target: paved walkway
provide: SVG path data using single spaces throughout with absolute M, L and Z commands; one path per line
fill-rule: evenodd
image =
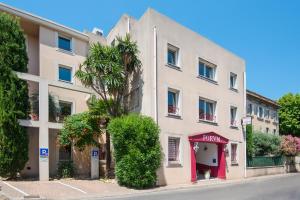
M 124 187 L 120 187 L 117 183 L 113 182 L 106 182 L 98 180 L 80 180 L 68 179 L 48 181 L 0 181 L 1 192 L 6 196 L 12 199 L 21 199 L 25 196 L 39 197 L 43 199 L 90 199 L 110 197 L 117 197 L 135 195 L 139 195 L 147 193 L 151 193 L 184 189 L 199 188 L 203 188 L 216 186 L 217 187 L 226 184 L 239 184 L 243 182 L 249 182 L 260 179 L 267 179 L 279 177 L 294 176 L 296 174 L 286 174 L 282 175 L 279 175 L 263 177 L 235 180 L 220 180 L 200 181 L 195 184 L 190 184 L 172 185 L 145 190 L 139 190 L 129 189 Z

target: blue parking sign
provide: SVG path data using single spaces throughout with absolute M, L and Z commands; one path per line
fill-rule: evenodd
M 99 151 L 97 150 L 92 150 L 92 157 L 98 157 L 99 153 Z
M 48 157 L 48 148 L 40 148 L 40 157 L 45 157 L 43 158 Z

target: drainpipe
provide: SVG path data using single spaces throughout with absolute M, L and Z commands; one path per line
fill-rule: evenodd
M 245 164 L 244 171 L 244 176 L 246 179 L 247 175 L 247 145 L 246 130 L 246 126 L 243 127 L 244 133 L 244 149 L 245 147 L 244 152 L 245 150 L 244 155 L 244 166 Z M 247 109 L 246 104 L 246 72 L 244 72 L 244 116 L 246 116 L 246 107 Z
M 155 26 L 153 29 L 153 66 L 154 64 L 153 68 L 154 84 L 153 88 L 154 98 L 153 100 L 154 104 L 154 119 L 156 123 L 158 123 L 157 110 L 157 31 Z

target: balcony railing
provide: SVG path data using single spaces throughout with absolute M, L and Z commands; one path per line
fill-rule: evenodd
M 200 113 L 199 116 L 199 120 L 210 121 L 211 122 L 215 122 L 216 120 L 216 116 L 212 114 L 202 113 Z
M 169 105 L 168 108 L 168 114 L 170 114 L 177 115 L 179 112 L 179 108 L 175 106 Z

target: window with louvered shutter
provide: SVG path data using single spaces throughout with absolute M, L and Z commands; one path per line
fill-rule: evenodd
M 179 138 L 169 137 L 168 140 L 168 161 L 179 161 L 179 146 L 180 140 Z
M 237 144 L 231 144 L 231 163 L 233 164 L 237 164 Z

